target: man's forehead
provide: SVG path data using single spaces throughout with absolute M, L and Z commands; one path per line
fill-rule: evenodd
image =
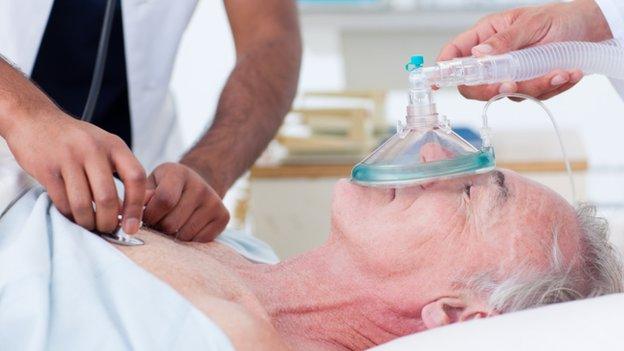
M 549 188 L 537 182 L 512 171 L 500 169 L 505 176 L 505 181 L 511 190 L 509 204 L 505 209 L 506 220 L 498 221 L 501 228 L 507 235 L 509 249 L 519 258 L 523 257 L 542 260 L 545 254 L 550 254 L 555 240 L 565 256 L 572 254 L 579 248 L 580 234 L 580 228 L 574 208 L 560 195 Z

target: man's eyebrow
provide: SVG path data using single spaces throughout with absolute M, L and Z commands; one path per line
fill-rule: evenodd
M 503 202 L 508 199 L 509 194 L 509 190 L 506 185 L 505 180 L 505 176 L 503 172 L 496 170 L 492 172 L 492 177 L 499 190 L 499 193 L 501 201 Z

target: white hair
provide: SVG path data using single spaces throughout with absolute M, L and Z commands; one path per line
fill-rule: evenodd
M 623 277 L 624 273 L 620 256 L 617 251 L 608 240 L 609 232 L 608 222 L 604 219 L 597 217 L 595 207 L 582 203 L 576 210 L 577 219 L 581 230 L 580 249 L 578 259 L 564 263 L 558 243 L 558 234 L 556 229 L 553 230 L 553 243 L 550 252 L 550 266 L 547 272 L 532 269 L 524 265 L 502 281 L 495 282 L 489 274 L 473 277 L 467 284 L 477 292 L 486 296 L 489 306 L 499 313 L 503 313 L 532 308 L 544 305 L 622 292 L 624 291 Z

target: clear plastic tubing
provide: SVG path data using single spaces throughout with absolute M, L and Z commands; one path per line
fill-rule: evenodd
M 558 69 L 579 69 L 585 74 L 598 73 L 614 79 L 624 79 L 624 49 L 616 39 L 596 43 L 590 42 L 564 42 L 552 43 L 511 52 L 506 54 L 478 57 L 467 57 L 438 62 L 435 66 L 423 67 L 422 71 L 427 77 L 431 84 L 439 86 L 472 85 L 489 84 L 507 81 L 523 81 L 533 79 Z

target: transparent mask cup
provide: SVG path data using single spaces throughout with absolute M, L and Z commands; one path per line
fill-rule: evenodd
M 506 97 L 514 97 L 533 101 L 545 111 L 553 125 L 561 148 L 566 170 L 570 177 L 573 199 L 575 194 L 571 167 L 553 115 L 543 103 L 533 97 L 516 93 L 503 93 L 491 98 L 482 110 L 483 126 L 481 132 L 483 147 L 478 150 L 452 131 L 447 120 L 437 114 L 430 87 L 432 84 L 438 87 L 465 85 L 471 86 L 512 81 L 520 82 L 536 78 L 558 69 L 577 69 L 586 74 L 601 74 L 613 79 L 624 80 L 624 46 L 620 40 L 613 39 L 601 42 L 557 42 L 536 46 L 498 55 L 458 58 L 439 62 L 429 67 L 423 67 L 423 56 L 414 56 L 408 65 L 410 88 L 406 122 L 400 124 L 396 134 L 352 169 L 352 182 L 368 186 L 404 186 L 460 176 L 487 172 L 495 167 L 495 159 L 493 149 L 490 145 L 487 110 L 492 103 Z
M 353 182 L 367 186 L 393 187 L 406 186 L 462 176 L 485 173 L 495 168 L 495 158 L 493 150 L 486 137 L 482 149 L 478 149 L 452 131 L 450 124 L 445 117 L 437 113 L 428 79 L 422 70 L 422 56 L 414 56 L 406 68 L 410 71 L 409 78 L 410 82 L 409 101 L 405 122 L 399 124 L 395 134 L 354 167 L 351 174 Z

